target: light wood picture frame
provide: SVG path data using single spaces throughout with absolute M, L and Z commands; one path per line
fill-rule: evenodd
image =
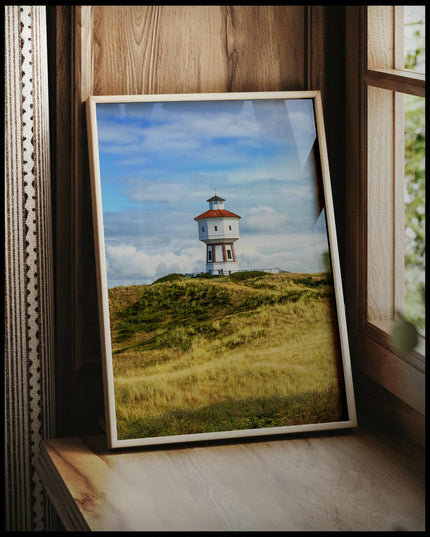
M 108 448 L 151 446 L 255 437 L 356 427 L 357 421 L 321 99 L 319 91 L 121 96 L 92 96 L 86 101 L 105 402 L 105 423 Z

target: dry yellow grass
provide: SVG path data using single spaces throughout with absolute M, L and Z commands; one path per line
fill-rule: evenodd
M 126 423 L 162 416 L 173 409 L 197 409 L 231 400 L 236 401 L 272 397 L 287 397 L 309 392 L 322 393 L 330 390 L 340 394 L 342 389 L 339 373 L 340 358 L 338 349 L 336 332 L 333 328 L 334 315 L 332 297 L 325 297 L 280 304 L 261 305 L 250 313 L 235 313 L 209 321 L 210 337 L 197 333 L 190 335 L 191 345 L 185 352 L 173 346 L 143 350 L 139 348 L 126 350 L 114 355 L 115 384 L 118 421 Z M 259 289 L 265 289 L 269 294 L 279 292 L 279 279 L 273 278 L 269 281 L 254 282 L 254 288 L 241 288 L 237 285 L 231 285 L 232 302 L 236 304 L 246 296 L 258 294 Z M 147 341 L 154 334 L 136 333 L 127 341 L 132 343 Z M 175 330 L 180 341 L 193 331 L 192 327 L 176 326 Z M 290 290 L 301 287 L 291 281 Z M 122 343 L 115 346 L 118 350 Z

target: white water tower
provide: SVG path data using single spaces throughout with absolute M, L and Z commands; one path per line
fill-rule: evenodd
M 206 244 L 206 272 L 216 275 L 224 275 L 239 271 L 238 267 L 233 243 L 239 239 L 239 222 L 240 216 L 224 209 L 224 199 L 216 195 L 206 201 L 209 202 L 209 210 L 194 218 L 197 222 L 198 226 L 199 240 Z

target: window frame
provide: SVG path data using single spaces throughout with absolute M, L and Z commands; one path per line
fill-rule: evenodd
M 346 220 L 346 307 L 348 316 L 353 366 L 396 395 L 415 409 L 424 414 L 425 402 L 425 355 L 417 350 L 404 355 L 391 344 L 390 331 L 394 323 L 394 316 L 387 313 L 396 309 L 402 301 L 402 287 L 399 276 L 403 262 L 403 247 L 392 248 L 390 259 L 374 249 L 379 240 L 373 234 L 390 231 L 392 245 L 404 243 L 396 240 L 396 236 L 403 235 L 403 219 L 393 218 L 399 214 L 398 206 L 403 206 L 403 188 L 393 179 L 400 171 L 403 164 L 399 141 L 395 139 L 385 141 L 385 149 L 391 150 L 392 160 L 388 164 L 392 169 L 391 193 L 387 184 L 376 185 L 369 172 L 376 163 L 369 157 L 374 139 L 369 143 L 368 137 L 372 129 L 368 114 L 374 104 L 369 104 L 369 97 L 374 98 L 375 88 L 392 91 L 391 107 L 392 115 L 387 117 L 380 113 L 382 120 L 390 122 L 399 117 L 399 100 L 395 92 L 407 93 L 425 97 L 425 76 L 411 71 L 399 69 L 400 47 L 393 40 L 401 23 L 400 6 L 345 6 L 346 47 L 345 67 L 346 141 L 346 203 L 348 216 Z M 369 304 L 378 300 L 375 296 L 376 282 L 372 279 L 379 270 L 385 271 L 382 277 L 390 277 L 392 285 L 387 304 L 380 306 L 385 312 L 380 320 L 369 309 Z M 375 210 L 375 200 L 379 187 L 379 195 L 392 195 L 392 201 Z M 393 136 L 402 126 L 392 127 Z M 381 298 L 387 299 L 387 293 L 380 293 Z M 379 143 L 383 144 L 384 140 L 379 136 Z

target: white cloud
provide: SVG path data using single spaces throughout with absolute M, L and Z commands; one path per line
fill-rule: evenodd
M 136 203 L 151 202 L 165 202 L 175 204 L 179 207 L 185 205 L 190 199 L 197 200 L 205 200 L 208 195 L 207 188 L 202 187 L 202 182 L 198 175 L 194 175 L 189 178 L 189 182 L 185 185 L 181 182 L 162 179 L 147 179 L 143 177 L 136 177 L 127 181 L 127 186 L 123 187 L 123 192 L 129 200 Z
M 246 231 L 251 232 L 272 231 L 284 225 L 287 220 L 287 215 L 276 212 L 272 207 L 264 206 L 250 209 L 242 226 Z
M 116 282 L 115 285 L 121 285 L 151 283 L 156 279 L 170 273 L 187 273 L 204 271 L 205 267 L 201 248 L 196 247 L 185 250 L 179 255 L 171 252 L 150 255 L 134 246 L 127 244 L 121 244 L 119 245 L 108 245 L 106 248 L 106 258 L 108 281 L 108 286 L 112 287 L 112 282 Z
M 328 250 L 327 238 L 325 232 L 316 231 L 307 233 L 283 234 L 279 235 L 268 233 L 241 238 L 234 244 L 240 270 L 245 269 L 278 268 L 292 272 L 318 272 L 324 270 L 322 254 Z
M 175 252 L 159 245 L 158 249 L 152 245 L 149 249 L 144 246 L 137 247 L 129 243 L 106 244 L 106 253 L 108 280 L 108 286 L 150 283 L 161 277 L 170 273 L 197 273 L 205 271 L 205 247 L 196 240 L 192 241 L 177 241 Z M 239 270 L 244 270 L 270 268 L 277 268 L 294 272 L 318 272 L 324 270 L 324 266 L 321 254 L 328 250 L 325 233 L 320 232 L 276 235 L 271 233 L 253 234 L 242 236 L 235 244 Z

